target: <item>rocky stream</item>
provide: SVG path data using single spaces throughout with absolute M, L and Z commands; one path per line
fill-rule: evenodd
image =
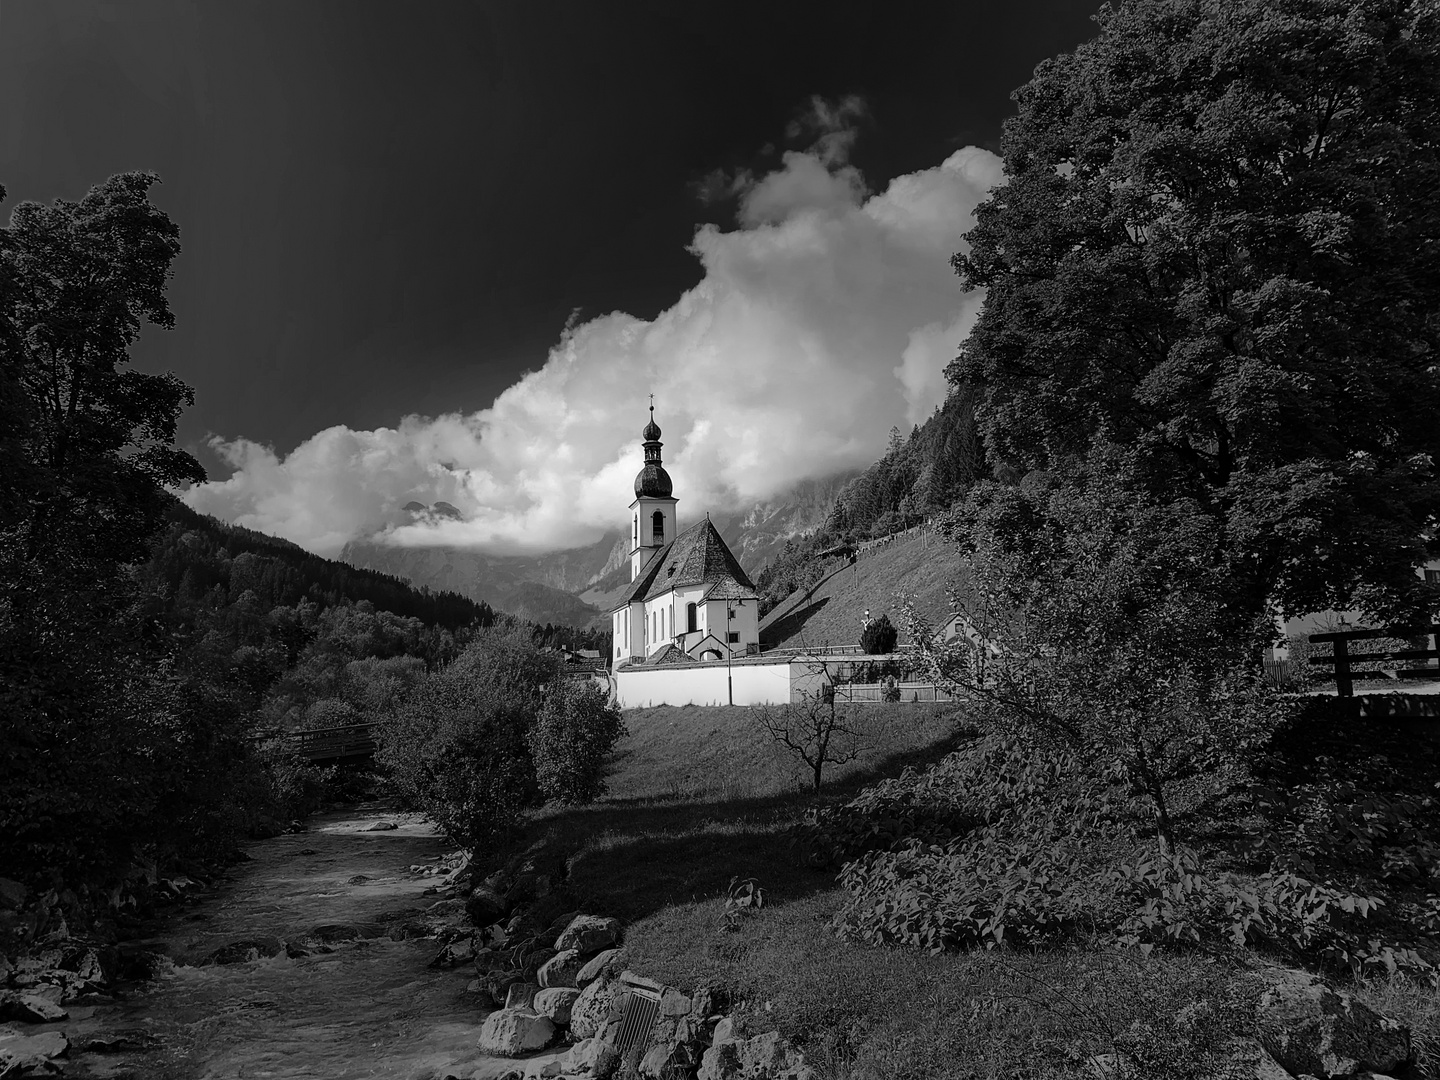
M 418 817 L 370 805 L 316 815 L 303 830 L 256 842 L 226 880 L 175 907 L 121 949 L 131 961 L 153 959 L 153 977 L 110 993 L 63 994 L 40 973 L 10 972 L 11 1019 L 0 1027 L 0 1077 L 23 1072 L 12 1064 L 26 1051 L 65 1048 L 45 1066 L 33 1060 L 23 1075 L 171 1080 L 229 1080 L 241 1078 L 481 1078 L 501 1076 L 516 1063 L 478 1052 L 476 1034 L 492 1004 L 468 990 L 474 970 L 431 966 L 442 944 L 465 924 L 464 901 L 447 895 L 442 860 L 451 844 Z M 19 995 L 48 999 L 64 1019 L 24 1023 L 17 1016 Z

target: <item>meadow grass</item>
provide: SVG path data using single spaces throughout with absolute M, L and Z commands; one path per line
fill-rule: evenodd
M 630 968 L 686 990 L 715 987 L 755 1032 L 778 1029 L 801 1045 L 824 1080 L 888 1080 L 1093 1077 L 1108 1075 L 1091 1059 L 1115 1051 L 1116 1044 L 1149 1046 L 1163 1064 L 1159 1072 L 1129 1069 L 1123 1076 L 1210 1077 L 1224 1075 L 1206 1054 L 1207 1037 L 1217 1050 L 1240 1026 L 1188 1037 L 1182 1052 L 1165 1054 L 1175 1037 L 1175 1014 L 1202 1001 L 1213 1006 L 1259 987 L 1245 976 L 1250 960 L 1158 952 L 1147 958 L 1097 942 L 1044 952 L 1011 949 L 931 955 L 912 949 L 868 947 L 840 941 L 828 925 L 845 898 L 832 873 L 807 867 L 786 835 L 809 807 L 847 800 L 867 784 L 935 761 L 973 737 L 954 705 L 849 705 L 848 719 L 865 733 L 866 754 L 830 775 L 820 795 L 811 795 L 805 775 L 764 733 L 750 708 L 660 707 L 625 713 L 629 734 L 619 743 L 605 799 L 583 807 L 550 807 L 531 820 L 531 838 L 544 834 L 570 854 L 568 886 L 583 909 L 624 919 Z M 1364 990 L 1382 1010 L 1436 1031 L 1436 1005 L 1398 985 L 1376 984 Z M 764 894 L 763 907 L 726 919 L 726 896 L 734 878 L 755 878 Z

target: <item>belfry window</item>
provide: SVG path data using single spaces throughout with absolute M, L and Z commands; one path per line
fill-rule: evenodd
M 656 510 L 652 516 L 653 541 L 659 542 L 663 540 L 664 536 L 664 512 Z

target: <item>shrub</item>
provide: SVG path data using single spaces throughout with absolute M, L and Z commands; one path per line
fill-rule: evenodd
M 540 788 L 546 798 L 565 803 L 590 802 L 603 793 L 606 761 L 616 742 L 626 731 L 619 709 L 610 703 L 593 682 L 563 678 L 548 694 L 526 738 Z
M 536 648 L 526 633 L 516 629 L 495 628 L 481 632 L 452 666 L 419 681 L 402 707 L 378 722 L 379 762 L 388 769 L 398 793 L 431 816 L 450 836 L 462 843 L 484 845 L 499 842 L 510 833 L 523 810 L 539 801 L 540 791 L 525 735 L 544 702 L 544 688 L 556 686 L 561 679 L 559 659 Z
M 377 756 L 403 798 L 425 811 L 446 833 L 461 843 L 482 845 L 500 842 L 510 833 L 522 810 L 536 802 L 539 790 L 523 739 L 529 716 L 503 688 L 452 668 L 420 683 L 409 701 L 378 727 L 380 747 Z
M 799 838 L 811 848 L 812 859 L 857 854 L 841 871 L 841 881 L 852 895 L 832 924 L 843 936 L 872 943 L 909 944 L 937 952 L 969 945 L 1051 941 L 1070 932 L 1082 919 L 1094 917 L 1111 839 L 1126 831 L 1116 825 L 1133 814 L 1113 776 L 1084 772 L 1070 754 L 1029 750 L 1015 739 L 992 736 L 950 756 L 925 774 L 907 773 L 837 810 L 818 812 L 807 821 Z
M 1439 901 L 1399 908 L 1379 892 L 1344 884 L 1339 877 L 1298 874 L 1292 852 L 1259 874 L 1242 875 L 1203 868 L 1197 854 L 1183 846 L 1161 855 L 1136 840 L 1145 815 L 1143 803 L 1126 783 L 1121 762 L 1102 768 L 1069 752 L 1030 748 L 1014 737 L 991 736 L 928 770 L 879 785 L 842 807 L 814 812 L 797 832 L 813 863 L 847 860 L 839 878 L 850 895 L 832 923 L 840 935 L 874 944 L 904 943 L 937 952 L 972 946 L 1055 944 L 1082 930 L 1149 953 L 1154 947 L 1261 948 L 1304 962 L 1357 975 L 1402 972 L 1434 982 L 1436 971 L 1427 955 L 1440 928 Z M 1316 827 L 1311 839 L 1294 829 L 1296 847 L 1369 845 L 1398 827 L 1395 818 L 1342 807 L 1305 819 Z M 1284 817 L 1256 829 L 1257 844 L 1281 845 Z
M 887 654 L 894 651 L 898 638 L 898 632 L 885 613 L 865 624 L 861 632 L 860 645 L 864 653 L 879 655 Z

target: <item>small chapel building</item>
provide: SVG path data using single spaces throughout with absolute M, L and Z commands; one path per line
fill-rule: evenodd
M 636 478 L 631 513 L 631 585 L 611 613 L 614 645 L 613 665 L 654 665 L 729 660 L 759 652 L 758 595 L 753 584 L 707 516 L 677 536 L 674 486 L 661 461 L 661 430 L 654 419 L 652 403 L 650 421 L 643 430 L 644 464 Z

